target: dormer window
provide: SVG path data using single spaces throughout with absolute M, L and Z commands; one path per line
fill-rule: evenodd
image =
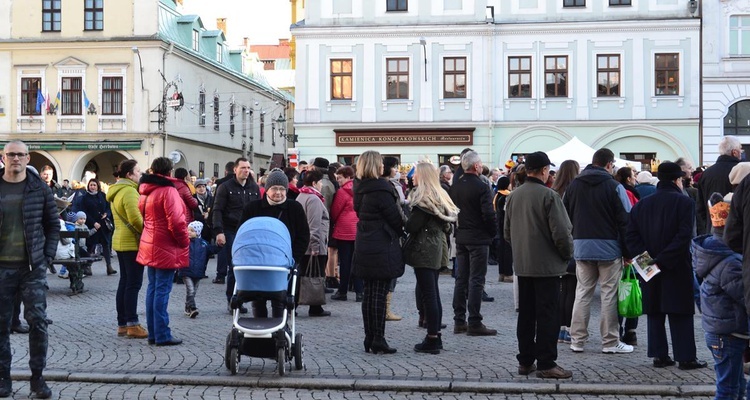
M 199 50 L 199 47 L 200 35 L 198 30 L 193 30 L 192 33 L 192 50 L 196 52 L 200 51 Z
M 222 63 L 223 61 L 223 48 L 222 44 L 218 43 L 217 42 L 216 53 L 216 60 L 217 62 Z

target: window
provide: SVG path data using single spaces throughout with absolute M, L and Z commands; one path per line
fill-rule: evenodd
M 730 21 L 729 50 L 730 56 L 743 56 L 750 55 L 750 15 L 735 15 L 730 17 Z
M 219 125 L 219 119 L 220 115 L 219 106 L 219 96 L 218 94 L 214 94 L 213 100 L 214 118 L 214 131 L 218 131 L 220 130 Z
M 223 61 L 223 50 L 222 45 L 217 43 L 216 52 L 216 61 L 220 63 L 224 62 Z
M 63 77 L 62 80 L 61 103 L 61 115 L 82 115 L 82 77 Z
M 203 161 L 199 161 L 199 166 L 198 177 L 199 179 L 203 179 L 205 176 L 205 162 Z
M 652 161 L 656 160 L 656 153 L 620 153 L 619 158 L 625 160 L 638 162 L 640 165 L 639 171 L 650 171 L 651 169 Z
M 597 97 L 620 96 L 620 55 L 597 55 Z
M 102 77 L 102 115 L 123 115 L 123 77 Z
M 674 53 L 655 54 L 655 95 L 679 95 L 679 54 Z
M 103 30 L 103 0 L 85 0 L 85 18 L 84 30 Z
M 205 126 L 206 122 L 206 101 L 205 90 L 201 89 L 199 93 L 199 125 L 201 126 Z
M 213 176 L 216 178 L 220 177 L 219 176 L 219 165 L 218 163 L 214 163 L 213 166 Z
M 727 114 L 724 118 L 723 128 L 724 126 L 724 135 L 750 135 L 750 100 L 746 100 L 735 103 L 730 107 Z
M 443 98 L 466 98 L 466 57 L 446 57 L 444 60 L 444 85 Z
M 333 59 L 330 61 L 331 73 L 331 100 L 352 100 L 352 59 Z
M 387 69 L 387 99 L 409 99 L 409 59 L 405 58 L 391 58 L 386 59 Z
M 38 112 L 37 107 L 41 88 L 41 78 L 37 77 L 32 78 L 21 78 L 21 115 L 27 116 L 34 115 L 42 115 L 41 105 Z
M 387 11 L 408 11 L 408 0 L 387 0 Z
M 198 30 L 193 30 L 192 33 L 192 50 L 198 52 L 199 50 L 199 43 L 200 35 Z
M 229 132 L 231 136 L 234 136 L 235 132 L 235 120 L 234 122 L 235 116 L 235 105 L 233 101 L 230 105 L 230 125 Z
M 545 97 L 567 97 L 568 57 L 566 56 L 547 56 L 545 59 Z
M 272 130 L 271 134 L 272 142 L 272 146 L 275 146 L 276 144 L 276 125 L 273 121 L 273 118 L 272 120 L 272 126 L 271 124 Z
M 509 57 L 508 73 L 509 75 L 509 87 L 508 96 L 511 98 L 527 98 L 531 97 L 531 57 Z
M 563 3 L 563 7 L 585 7 L 586 3 L 585 0 L 564 0 Z
M 261 112 L 260 117 L 260 127 L 259 132 L 260 136 L 259 138 L 260 142 L 264 142 L 264 121 L 265 113 L 263 112 Z
M 609 4 L 610 6 L 623 5 L 631 5 L 631 0 L 609 0 Z
M 42 31 L 52 31 L 59 32 L 61 29 L 61 0 L 43 0 L 42 3 L 43 26 Z

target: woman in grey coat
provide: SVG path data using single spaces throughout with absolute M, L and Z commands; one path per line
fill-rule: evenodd
M 304 208 L 310 232 L 310 241 L 306 252 L 300 263 L 300 277 L 309 274 L 317 277 L 324 276 L 324 269 L 327 263 L 328 253 L 329 222 L 330 218 L 325 203 L 324 197 L 320 191 L 322 175 L 318 170 L 310 170 L 305 175 L 303 181 L 304 186 L 300 188 L 300 192 L 296 199 Z M 322 317 L 331 315 L 330 311 L 325 311 L 321 305 L 310 305 L 309 316 L 314 317 Z

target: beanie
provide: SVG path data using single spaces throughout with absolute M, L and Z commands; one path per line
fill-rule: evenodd
M 86 213 L 82 211 L 78 211 L 76 214 L 76 220 L 83 218 L 83 219 L 87 219 L 87 217 Z
M 202 222 L 198 221 L 194 221 L 188 224 L 188 227 L 193 229 L 196 233 L 198 237 L 200 237 L 202 232 L 203 226 L 204 226 Z
M 70 223 L 75 223 L 77 219 L 76 215 L 78 214 L 76 213 L 71 211 L 66 214 L 66 221 Z
M 734 166 L 731 170 L 729 174 L 729 180 L 732 185 L 738 185 L 750 172 L 750 162 L 740 162 Z
M 710 197 L 708 203 L 711 222 L 713 227 L 719 228 L 723 228 L 725 226 L 729 211 L 730 207 L 730 203 L 724 201 L 724 196 L 717 192 L 714 192 Z
M 288 190 L 289 181 L 286 175 L 281 169 L 276 168 L 271 171 L 268 175 L 266 179 L 265 188 L 268 189 L 274 186 L 282 186 Z

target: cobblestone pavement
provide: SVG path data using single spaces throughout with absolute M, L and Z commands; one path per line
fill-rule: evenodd
M 655 370 L 646 354 L 646 324 L 643 316 L 638 331 L 639 344 L 633 354 L 617 355 L 602 354 L 599 330 L 598 299 L 594 303 L 589 329 L 591 337 L 583 353 L 574 353 L 564 344 L 559 345 L 559 364 L 573 371 L 572 380 L 556 382 L 517 375 L 515 324 L 516 320 L 511 284 L 497 282 L 497 267 L 489 267 L 487 290 L 497 301 L 481 306 L 485 324 L 500 331 L 497 337 L 471 337 L 453 334 L 451 299 L 453 280 L 450 276 L 440 276 L 440 287 L 447 328 L 443 333 L 444 351 L 438 355 L 416 354 L 411 348 L 425 336 L 425 331 L 417 327 L 417 315 L 414 304 L 414 274 L 408 266 L 394 293 L 394 310 L 405 318 L 401 322 L 387 322 L 386 335 L 390 344 L 399 350 L 395 355 L 374 355 L 364 352 L 362 346 L 363 333 L 360 304 L 355 302 L 352 294 L 347 302 L 331 301 L 324 307 L 334 315 L 327 318 L 309 318 L 306 307 L 300 307 L 297 328 L 304 336 L 306 370 L 289 372 L 287 377 L 277 378 L 275 361 L 242 357 L 237 376 L 231 377 L 223 362 L 225 338 L 231 327 L 222 285 L 213 284 L 209 278 L 201 282 L 197 297 L 200 314 L 195 320 L 184 316 L 184 285 L 174 285 L 169 307 L 173 334 L 185 341 L 182 345 L 173 347 L 148 346 L 147 341 L 117 337 L 114 298 L 119 275 L 106 276 L 102 262 L 94 266 L 94 276 L 84 279 L 87 293 L 69 297 L 68 281 L 49 274 L 48 316 L 55 322 L 49 327 L 50 339 L 47 372 L 49 381 L 112 382 L 188 384 L 199 378 L 203 385 L 287 387 L 316 386 L 322 389 L 353 388 L 357 382 L 380 382 L 386 385 L 379 390 L 389 390 L 388 385 L 412 385 L 418 391 L 476 391 L 475 386 L 504 384 L 544 393 L 569 393 L 587 387 L 598 387 L 596 393 L 620 393 L 621 384 L 640 387 L 644 394 L 683 395 L 709 395 L 714 383 L 713 368 L 683 371 L 674 367 Z M 28 336 L 14 334 L 11 339 L 14 354 L 13 373 L 17 380 L 28 375 Z M 711 362 L 700 325 L 700 316 L 695 316 L 695 335 L 699 358 Z M 142 299 L 139 306 L 141 321 L 146 325 Z M 215 260 L 210 260 L 209 275 L 214 276 Z M 83 385 L 80 390 L 90 390 L 93 386 Z M 675 393 L 675 388 L 689 388 Z

